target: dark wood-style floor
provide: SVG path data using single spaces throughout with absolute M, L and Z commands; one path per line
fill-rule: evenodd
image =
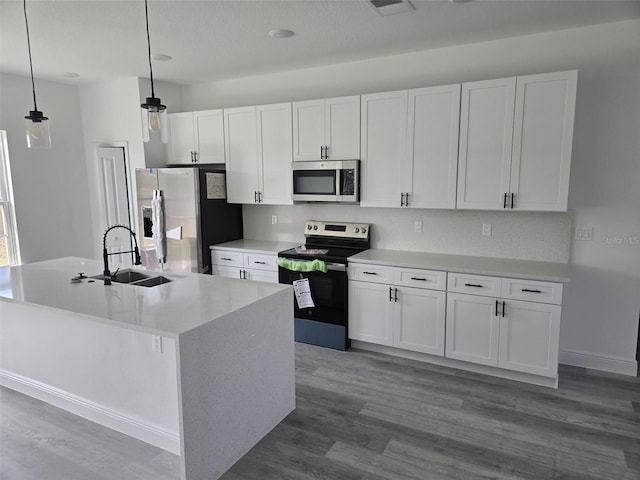
M 399 479 L 458 480 L 484 479 L 571 480 L 640 480 L 640 379 L 561 366 L 560 389 L 554 390 L 373 353 L 359 351 L 341 352 L 300 344 L 296 346 L 297 409 L 223 476 L 224 480 L 308 479 L 357 480 Z M 1 389 L 1 422 L 0 479 L 5 480 L 165 480 L 179 478 L 176 456 L 7 389 Z

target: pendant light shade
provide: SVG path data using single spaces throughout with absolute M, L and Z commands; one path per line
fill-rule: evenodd
M 37 107 L 34 78 L 33 73 L 29 31 L 26 7 L 26 0 L 23 0 L 24 13 L 28 47 L 32 89 L 34 105 L 34 109 L 29 111 L 29 115 L 25 116 L 26 138 L 28 148 L 51 148 L 51 142 L 49 128 L 49 119 L 43 115 L 43 112 L 39 111 Z
M 158 138 L 164 143 L 168 143 L 167 111 L 165 105 L 163 105 L 160 98 L 155 97 L 151 56 L 151 52 L 149 30 L 148 9 L 147 0 L 145 0 L 145 10 L 146 28 L 148 47 L 148 56 L 150 72 L 151 93 L 151 97 L 146 97 L 145 103 L 141 104 L 142 112 L 143 136 L 144 143 Z

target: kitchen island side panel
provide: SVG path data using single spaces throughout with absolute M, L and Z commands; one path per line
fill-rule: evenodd
M 295 363 L 292 292 L 290 288 L 267 296 L 260 302 L 249 305 L 193 330 L 180 334 L 178 345 L 179 400 L 182 413 L 181 422 L 181 439 L 183 478 L 187 480 L 206 480 L 217 479 L 295 408 Z

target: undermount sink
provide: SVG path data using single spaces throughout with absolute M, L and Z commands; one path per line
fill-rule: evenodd
M 161 275 L 151 275 L 133 270 L 126 269 L 117 272 L 117 274 L 112 276 L 111 282 L 147 287 L 151 287 L 171 282 L 173 280 Z M 104 274 L 93 276 L 91 278 L 99 280 L 104 280 Z

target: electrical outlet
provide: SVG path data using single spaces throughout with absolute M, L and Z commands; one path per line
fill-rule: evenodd
M 158 335 L 152 335 L 152 351 L 158 353 L 162 353 L 162 337 Z
M 414 221 L 414 232 L 417 233 L 422 233 L 423 229 L 423 222 L 421 221 L 418 220 Z
M 273 225 L 274 225 L 278 223 L 278 219 L 277 215 L 273 215 L 271 219 L 272 226 Z
M 593 227 L 589 226 L 584 226 L 582 227 L 576 227 L 575 234 L 575 240 L 584 241 L 591 241 L 593 237 Z
M 491 236 L 492 226 L 491 224 L 483 224 L 482 229 L 482 236 Z

